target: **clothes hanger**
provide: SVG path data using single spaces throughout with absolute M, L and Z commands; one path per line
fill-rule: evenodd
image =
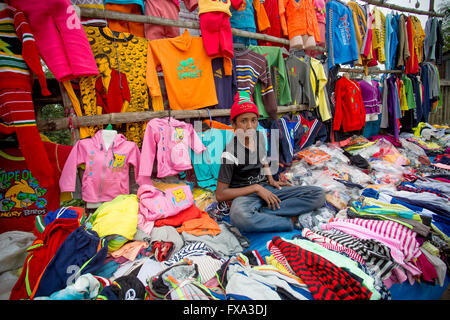
M 305 51 L 302 49 L 290 49 L 289 53 L 290 52 L 293 55 L 297 57 L 305 57 L 306 55 Z
M 247 48 L 247 46 L 245 44 L 241 43 L 233 43 L 233 50 L 236 51 L 240 52 L 246 50 Z

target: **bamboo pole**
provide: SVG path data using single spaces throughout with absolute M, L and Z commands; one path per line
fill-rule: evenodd
M 376 6 L 388 8 L 394 10 L 422 15 L 433 16 L 440 17 L 444 17 L 444 14 L 437 13 L 435 12 L 420 10 L 417 9 L 404 7 L 393 4 L 389 4 L 378 0 L 360 0 L 362 1 Z
M 136 122 L 144 122 L 156 118 L 163 118 L 169 116 L 169 110 L 165 110 L 163 111 L 155 111 L 133 112 L 116 113 L 88 116 L 83 116 L 79 117 L 73 116 L 72 120 L 74 128 L 84 127 L 97 125 L 118 124 Z M 170 110 L 170 116 L 177 119 L 201 118 L 208 119 L 209 117 L 226 116 L 230 116 L 230 109 L 198 109 L 196 110 Z M 42 132 L 66 129 L 69 127 L 69 117 L 63 118 L 36 121 L 38 130 Z M 279 106 L 277 112 L 282 113 L 292 112 L 306 110 L 309 108 L 305 105 L 292 105 L 288 106 Z
M 199 23 L 194 21 L 178 20 L 169 19 L 152 16 L 144 15 L 131 14 L 108 10 L 104 10 L 96 8 L 78 7 L 80 10 L 80 15 L 85 18 L 108 19 L 127 21 L 152 24 L 184 28 L 196 29 L 200 29 Z M 238 36 L 273 42 L 289 45 L 290 44 L 288 39 L 280 38 L 264 34 L 256 33 L 233 28 L 232 29 L 232 34 Z M 317 46 L 309 49 L 324 52 L 327 50 L 322 47 Z
M 371 74 L 379 74 L 383 73 L 390 74 L 399 73 L 403 73 L 403 71 L 401 70 L 370 70 L 369 68 L 368 73 Z M 339 72 L 359 73 L 364 73 L 364 70 L 362 69 L 348 68 L 341 68 L 340 67 Z

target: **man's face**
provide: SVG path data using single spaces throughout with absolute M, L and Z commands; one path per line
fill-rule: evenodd
M 236 130 L 242 129 L 244 132 L 251 129 L 256 130 L 258 123 L 258 117 L 255 113 L 251 112 L 247 112 L 239 115 L 234 119 L 233 126 Z
M 104 74 L 110 69 L 108 61 L 106 58 L 101 58 L 97 60 L 97 64 L 99 72 L 99 73 Z
M 237 136 L 243 141 L 247 142 L 249 138 L 254 138 L 258 124 L 258 117 L 255 113 L 251 112 L 240 114 L 240 115 L 236 117 L 232 123 L 234 129 Z

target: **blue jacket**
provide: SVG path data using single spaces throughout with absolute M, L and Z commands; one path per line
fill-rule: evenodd
M 358 60 L 359 54 L 353 22 L 352 10 L 346 5 L 338 1 L 332 0 L 326 4 L 326 38 L 329 56 L 329 66 L 330 70 L 335 64 L 351 64 L 353 67 L 353 62 Z

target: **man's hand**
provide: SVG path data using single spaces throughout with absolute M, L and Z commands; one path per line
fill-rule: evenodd
M 257 193 L 267 204 L 270 209 L 275 210 L 280 209 L 279 203 L 282 201 L 274 194 L 262 186 L 260 185 L 256 185 L 258 186 Z
M 281 189 L 282 186 L 292 186 L 292 184 L 286 181 L 277 181 L 272 178 L 269 178 L 268 181 L 269 185 L 278 189 Z

